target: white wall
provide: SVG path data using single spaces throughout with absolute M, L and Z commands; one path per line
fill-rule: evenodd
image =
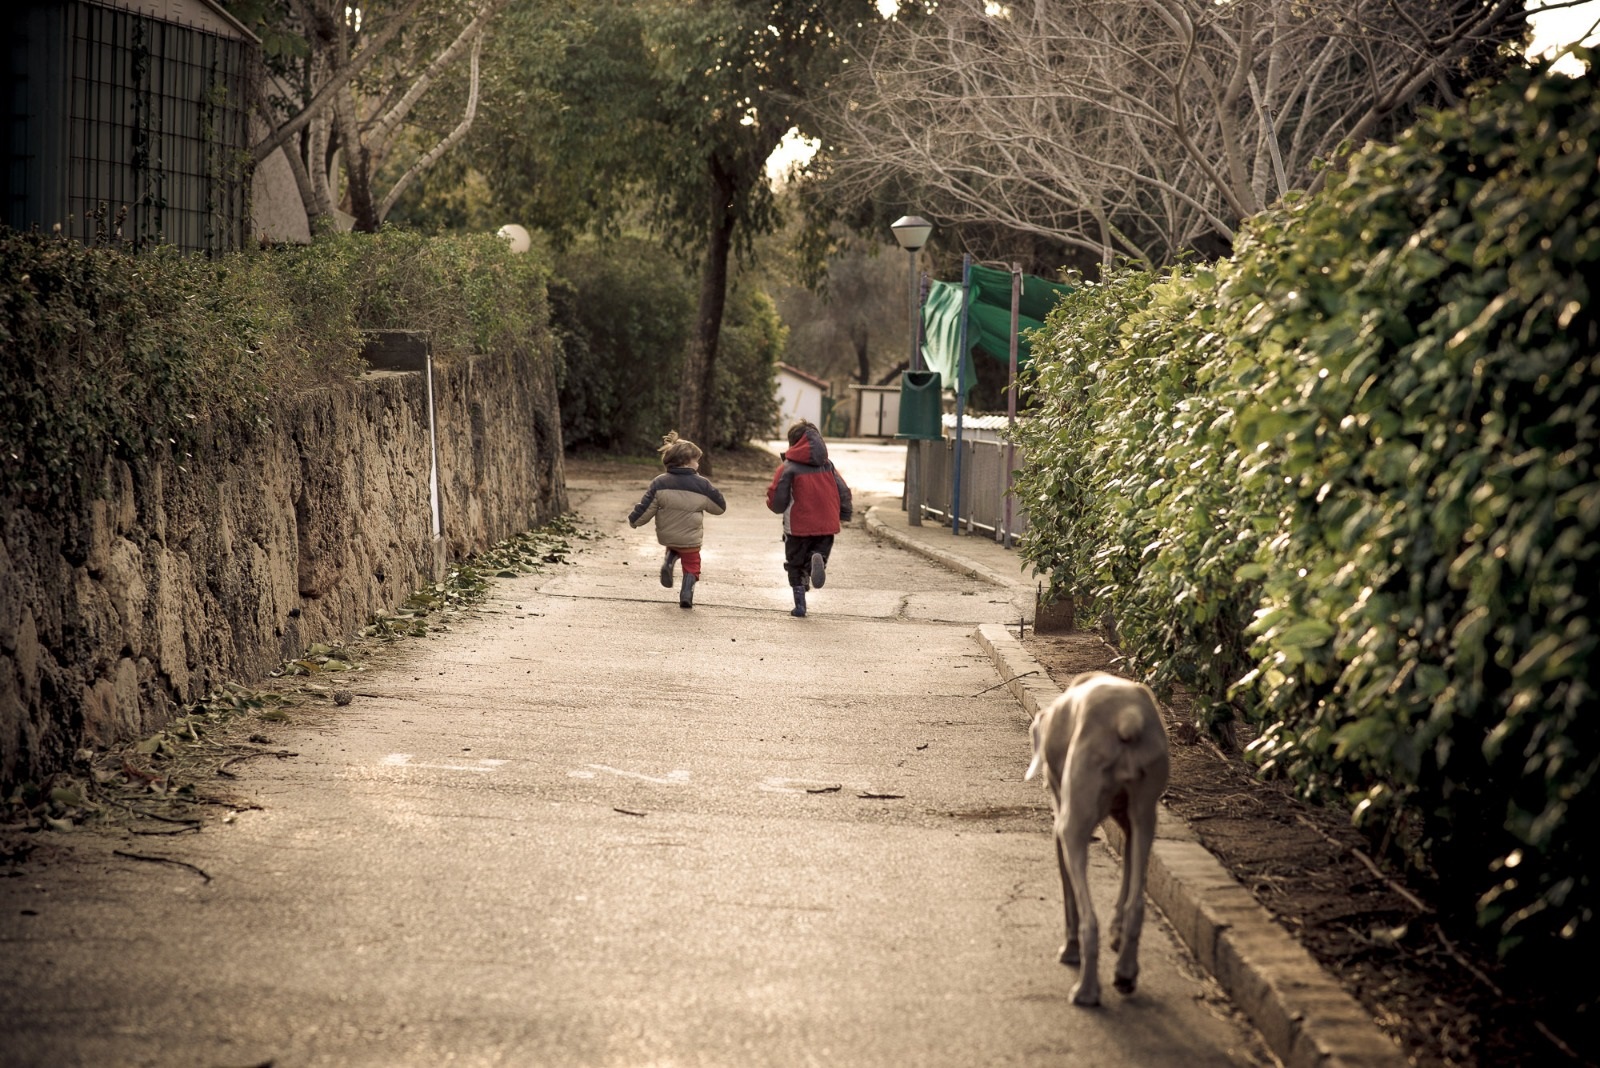
M 305 210 L 289 164 L 280 147 L 256 167 L 252 191 L 252 236 L 275 242 L 309 243 L 311 236 Z M 254 136 L 261 136 L 258 128 L 252 132 Z
M 780 438 L 792 423 L 799 419 L 806 419 L 820 427 L 822 423 L 822 407 L 823 391 L 816 385 L 780 369 L 777 388 L 779 407 L 779 419 L 775 431 Z

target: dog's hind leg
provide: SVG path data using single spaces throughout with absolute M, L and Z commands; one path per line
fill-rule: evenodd
M 1111 816 L 1122 832 L 1124 845 L 1124 853 L 1118 894 L 1115 900 L 1109 927 L 1109 945 L 1112 951 L 1120 951 L 1129 896 L 1132 861 L 1129 849 L 1130 837 L 1130 827 L 1125 803 L 1113 807 Z
M 1065 965 L 1078 966 L 1081 952 L 1078 925 L 1078 910 L 1071 880 L 1063 853 L 1060 837 L 1055 835 L 1055 848 L 1063 894 L 1065 918 L 1065 941 L 1059 955 L 1059 962 Z
M 1079 978 L 1070 995 L 1073 1003 L 1082 1006 L 1100 1005 L 1100 988 L 1098 974 L 1099 932 L 1088 881 L 1088 850 L 1092 840 L 1095 823 L 1092 813 L 1082 814 L 1070 808 L 1057 818 L 1057 839 L 1063 854 L 1078 921 L 1076 929 L 1080 943 L 1081 959 Z
M 1139 948 L 1145 909 L 1145 887 L 1156 822 L 1156 796 L 1136 801 L 1137 808 L 1131 813 L 1130 826 L 1126 828 L 1126 851 L 1123 882 L 1124 892 L 1118 904 L 1124 909 L 1120 945 L 1114 972 L 1114 986 L 1122 994 L 1133 994 L 1137 985 Z

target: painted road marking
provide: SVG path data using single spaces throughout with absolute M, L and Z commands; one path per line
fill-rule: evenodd
M 508 762 L 504 760 L 492 759 L 480 759 L 471 765 L 432 763 L 413 763 L 413 754 L 403 753 L 395 753 L 387 756 L 379 763 L 384 766 L 391 766 L 463 771 L 484 773 L 493 771 Z
M 680 769 L 669 772 L 665 778 L 657 777 L 596 764 L 588 764 L 585 769 L 575 769 L 569 772 L 570 778 L 591 779 L 596 778 L 596 772 L 603 772 L 620 777 L 636 779 L 659 784 L 680 785 L 688 783 L 692 775 L 688 770 Z

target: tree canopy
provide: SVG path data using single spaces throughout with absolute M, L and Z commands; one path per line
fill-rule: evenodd
M 357 230 L 374 231 L 408 187 L 464 139 L 477 117 L 481 52 L 492 22 L 511 0 L 477 0 L 464 4 L 443 0 L 381 0 L 356 7 L 334 0 L 232 0 L 228 10 L 262 37 L 267 73 L 253 108 L 265 131 L 250 152 L 256 164 L 282 148 L 312 226 L 343 210 Z M 458 118 L 438 136 L 424 139 L 415 120 L 418 104 L 429 91 L 464 67 L 468 68 L 465 100 Z M 378 180 L 387 171 L 386 189 Z
M 515 10 L 508 24 L 521 46 L 501 58 L 493 76 L 494 131 L 480 155 L 496 194 L 526 223 L 548 230 L 561 242 L 586 229 L 614 231 L 629 218 L 645 223 L 681 255 L 701 260 L 696 328 L 684 366 L 676 430 L 687 438 L 705 437 L 716 378 L 717 350 L 732 258 L 780 219 L 765 172 L 767 159 L 790 130 L 807 122 L 806 104 L 831 80 L 843 58 L 844 35 L 875 12 L 868 0 L 602 0 L 580 8 L 552 4 Z

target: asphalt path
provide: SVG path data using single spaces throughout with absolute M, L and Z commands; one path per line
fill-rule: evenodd
M 1068 1003 L 1075 972 L 1056 963 L 1063 917 L 1042 787 L 1021 777 L 1029 758 L 1025 722 L 972 635 L 976 624 L 1015 618 L 1006 593 L 848 528 L 805 620 L 791 617 L 778 527 L 755 480 L 725 482 L 729 514 L 708 519 L 703 578 L 690 611 L 658 583 L 654 535 L 624 522 L 651 471 L 634 482 L 571 482 L 575 510 L 600 533 L 566 567 L 496 583 L 487 603 L 441 636 L 406 643 L 360 679 L 356 701 L 327 720 L 279 726 L 274 739 L 299 757 L 241 765 L 243 788 L 261 807 L 201 833 L 136 846 L 204 871 L 115 857 L 126 842 L 84 836 L 71 864 L 43 864 L 0 882 L 0 1060 L 4 1065 L 231 1065 L 868 1066 L 1093 1065 L 1099 1068 L 1204 1068 L 1262 1063 L 1261 1045 L 1153 911 L 1146 928 L 1138 994 L 1115 995 L 1103 959 L 1107 1004 L 1091 1011 Z M 864 506 L 892 489 L 901 451 L 859 446 L 836 451 Z M 1117 883 L 1112 855 L 1097 848 L 1090 868 L 1103 922 Z

